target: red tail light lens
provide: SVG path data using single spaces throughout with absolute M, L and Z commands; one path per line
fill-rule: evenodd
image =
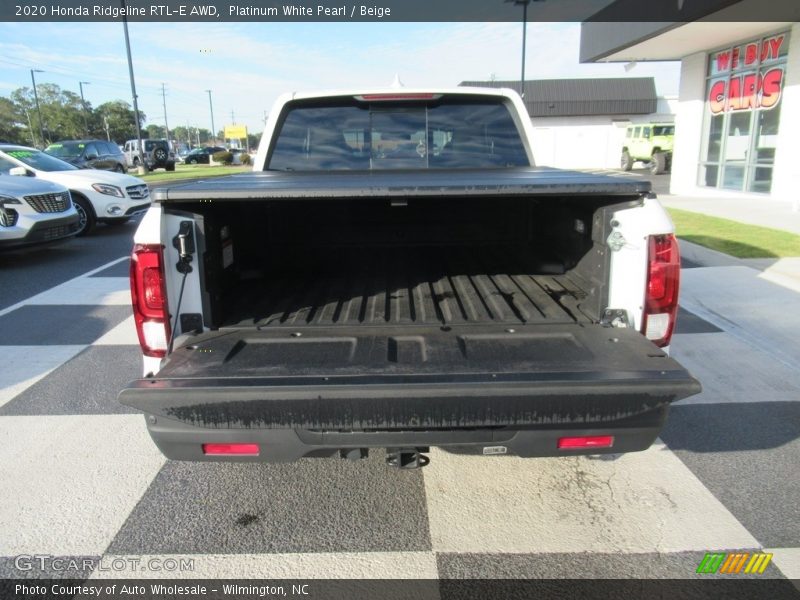
M 165 356 L 170 335 L 170 329 L 164 277 L 163 248 L 159 244 L 147 245 L 136 244 L 131 255 L 130 275 L 131 295 L 137 333 L 143 353 L 148 356 L 161 358 Z
M 600 448 L 608 448 L 613 446 L 614 436 L 582 436 L 578 437 L 567 437 L 559 438 L 557 448 L 566 450 L 573 449 Z
M 232 443 L 228 444 L 212 443 L 202 444 L 202 450 L 205 455 L 237 455 L 242 456 L 246 455 L 255 456 L 259 455 L 260 451 L 259 445 L 252 443 Z
M 674 329 L 677 314 L 680 273 L 680 255 L 677 241 L 673 234 L 649 236 L 649 257 L 647 287 L 642 325 L 642 332 L 657 345 L 663 347 L 669 345 Z

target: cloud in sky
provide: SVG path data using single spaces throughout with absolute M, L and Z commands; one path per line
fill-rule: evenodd
M 463 80 L 520 79 L 521 23 L 189 23 L 185 24 L 131 23 L 130 32 L 140 107 L 148 116 L 149 122 L 163 123 L 160 83 L 167 84 L 168 117 L 171 127 L 188 123 L 210 128 L 207 89 L 212 89 L 217 128 L 230 121 L 231 111 L 254 132 L 261 130 L 263 116 L 279 93 L 295 90 L 350 88 L 390 85 L 396 72 L 407 86 L 455 86 Z M 44 69 L 36 81 L 51 82 L 76 91 L 80 80 L 92 82 L 85 89 L 87 100 L 94 105 L 116 98 L 131 100 L 121 23 L 7 24 L 0 24 L 0 90 L 4 93 L 30 83 L 29 68 Z M 582 77 L 655 76 L 659 94 L 677 94 L 679 71 L 678 63 L 642 63 L 626 75 L 621 64 L 585 65 L 578 64 L 580 25 L 572 23 L 529 23 L 525 73 L 528 79 Z

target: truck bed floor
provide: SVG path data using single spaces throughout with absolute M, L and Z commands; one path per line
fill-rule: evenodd
M 299 258 L 288 253 L 270 267 L 244 274 L 251 280 L 241 282 L 227 297 L 224 327 L 241 327 L 361 325 L 496 323 L 561 323 L 590 322 L 578 306 L 584 294 L 563 272 L 565 267 L 557 262 L 523 257 L 537 255 L 529 248 L 490 245 L 485 247 L 416 247 L 328 248 L 323 255 Z M 550 275 L 530 275 L 537 272 Z

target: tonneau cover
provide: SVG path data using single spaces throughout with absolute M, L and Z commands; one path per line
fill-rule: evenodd
M 430 169 L 411 171 L 343 171 L 309 172 L 266 171 L 248 173 L 161 188 L 154 191 L 154 201 L 165 203 L 207 199 L 222 200 L 322 198 L 429 196 L 436 197 L 496 195 L 552 196 L 575 195 L 595 196 L 600 195 L 641 196 L 651 191 L 651 183 L 636 176 L 615 173 L 568 171 L 543 167 L 522 167 L 518 168 L 471 170 Z

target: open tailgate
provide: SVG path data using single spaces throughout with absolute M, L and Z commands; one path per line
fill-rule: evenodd
M 506 328 L 495 325 L 435 328 L 426 327 L 380 328 L 304 328 L 301 335 L 288 328 L 216 331 L 197 336 L 171 354 L 156 377 L 136 380 L 120 393 L 120 402 L 144 412 L 199 427 L 215 429 L 272 429 L 379 430 L 597 424 L 618 421 L 655 410 L 700 391 L 700 385 L 683 367 L 635 331 L 582 324 L 552 324 Z

